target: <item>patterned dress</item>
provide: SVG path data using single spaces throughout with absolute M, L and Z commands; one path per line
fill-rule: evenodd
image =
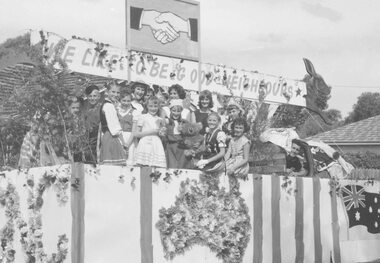
M 205 142 L 206 150 L 203 155 L 203 159 L 207 159 L 211 158 L 216 155 L 220 152 L 220 148 L 225 148 L 226 146 L 226 136 L 224 132 L 217 128 L 216 130 L 210 131 L 205 136 Z M 214 162 L 209 163 L 204 167 L 203 171 L 210 173 L 218 173 L 225 169 L 225 165 L 224 158 L 221 158 L 221 159 L 213 161 Z
M 222 126 L 222 130 L 225 132 L 226 136 L 226 145 L 228 146 L 233 136 L 232 126 L 233 120 L 227 119 L 227 120 Z
M 237 163 L 244 159 L 244 147 L 247 143 L 250 144 L 250 140 L 245 136 L 244 135 L 239 138 L 235 138 L 231 139 L 230 143 L 231 151 L 231 155 L 229 159 L 228 159 L 226 163 L 227 169 L 231 168 Z M 247 177 L 249 169 L 249 166 L 248 161 L 245 165 L 241 166 L 237 169 L 234 172 L 234 176 L 239 178 L 243 178 L 243 179 Z
M 137 164 L 157 167 L 161 167 L 165 168 L 167 167 L 165 153 L 161 139 L 158 135 L 149 135 L 141 138 L 136 149 L 134 162 Z M 148 113 L 141 115 L 137 123 L 138 127 L 141 127 L 142 132 L 161 128 L 160 127 L 160 123 L 163 121 L 160 117 L 152 115 Z

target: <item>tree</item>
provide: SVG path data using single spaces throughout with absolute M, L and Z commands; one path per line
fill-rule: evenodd
M 363 92 L 358 98 L 357 102 L 353 107 L 353 111 L 349 113 L 348 117 L 344 120 L 346 124 L 359 121 L 370 117 L 375 116 L 380 114 L 380 93 L 378 92 Z
M 342 121 L 342 115 L 340 111 L 336 109 L 330 109 L 326 111 L 325 110 L 325 114 L 329 119 L 330 120 L 332 121 L 330 122 L 337 123 Z
M 7 158 L 2 158 L 2 164 L 8 166 L 17 166 L 17 156 L 20 151 L 21 142 L 27 128 L 17 129 L 16 134 L 9 135 L 9 131 L 14 131 L 17 126 L 23 127 L 28 126 L 32 119 L 38 126 L 38 135 L 40 140 L 49 140 L 57 154 L 71 160 L 74 153 L 74 148 L 78 151 L 83 151 L 84 147 L 88 147 L 87 136 L 81 132 L 85 131 L 84 124 L 80 123 L 81 127 L 77 127 L 79 122 L 76 119 L 69 115 L 67 105 L 68 98 L 75 96 L 72 89 L 65 84 L 65 80 L 69 73 L 66 69 L 66 65 L 59 57 L 55 57 L 52 63 L 45 63 L 43 52 L 47 52 L 46 41 L 41 32 L 41 43 L 35 46 L 30 46 L 29 42 L 30 36 L 27 34 L 23 36 L 8 40 L 0 46 L 0 59 L 11 53 L 23 53 L 27 55 L 30 60 L 29 62 L 33 65 L 28 71 L 22 70 L 18 72 L 16 67 L 13 78 L 17 78 L 17 85 L 15 85 L 12 97 L 10 98 L 15 104 L 16 119 L 8 118 L 2 125 L 0 143 L 2 147 L 6 145 L 7 152 L 3 155 Z M 53 67 L 54 63 L 59 63 L 61 71 Z M 56 48 L 63 46 L 58 43 Z

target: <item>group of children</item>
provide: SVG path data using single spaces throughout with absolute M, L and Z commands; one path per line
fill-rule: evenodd
M 223 124 L 219 114 L 213 110 L 213 100 L 211 92 L 206 90 L 201 92 L 199 96 L 198 109 L 191 111 L 188 106 L 184 89 L 179 85 L 174 85 L 169 88 L 169 99 L 167 103 L 153 93 L 146 97 L 150 86 L 137 82 L 127 89 L 123 89 L 117 83 L 113 83 L 107 87 L 105 99 L 100 108 L 100 124 L 101 128 L 100 151 L 100 164 L 136 165 L 167 168 L 201 169 L 209 173 L 214 173 L 224 171 L 229 175 L 246 176 L 248 172 L 248 160 L 250 145 L 250 140 L 244 135 L 248 130 L 247 122 L 242 116 L 242 110 L 237 103 L 230 103 L 228 110 L 231 114 L 227 122 Z M 185 154 L 187 147 L 183 142 L 181 131 L 182 125 L 188 122 L 196 122 L 203 126 L 199 133 L 204 136 L 203 149 L 198 156 Z
M 243 110 L 240 105 L 232 101 L 228 104 L 228 118 L 224 122 L 218 113 L 213 110 L 214 104 L 211 92 L 207 90 L 200 92 L 197 108 L 191 105 L 182 86 L 177 84 L 169 87 L 168 98 L 164 98 L 161 94 L 157 94 L 146 84 L 142 82 L 135 82 L 126 87 L 114 82 L 107 86 L 104 100 L 100 101 L 100 94 L 97 86 L 90 86 L 85 91 L 89 105 L 84 113 L 86 122 L 90 132 L 90 145 L 93 153 L 98 148 L 97 157 L 100 164 L 133 165 L 168 168 L 189 169 L 200 169 L 209 173 L 217 173 L 221 172 L 238 177 L 246 177 L 248 173 L 248 159 L 250 147 L 250 141 L 245 135 L 248 130 L 247 122 L 243 117 Z M 196 123 L 201 125 L 200 133 L 203 139 L 197 154 L 189 150 L 189 146 L 185 143 L 181 132 L 182 126 L 187 123 Z

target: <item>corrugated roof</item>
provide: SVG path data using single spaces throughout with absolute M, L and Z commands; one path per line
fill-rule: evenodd
M 349 124 L 329 131 L 312 136 L 311 139 L 319 139 L 327 143 L 333 142 L 339 144 L 339 143 L 348 144 L 361 144 L 376 143 L 380 143 L 380 115 L 378 115 L 373 117 Z

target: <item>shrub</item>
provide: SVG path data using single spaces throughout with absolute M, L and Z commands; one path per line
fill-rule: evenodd
M 370 169 L 380 169 L 380 154 L 378 154 L 371 152 L 367 151 L 367 152 L 347 153 L 344 154 L 343 157 L 346 161 L 352 164 L 355 168 Z

